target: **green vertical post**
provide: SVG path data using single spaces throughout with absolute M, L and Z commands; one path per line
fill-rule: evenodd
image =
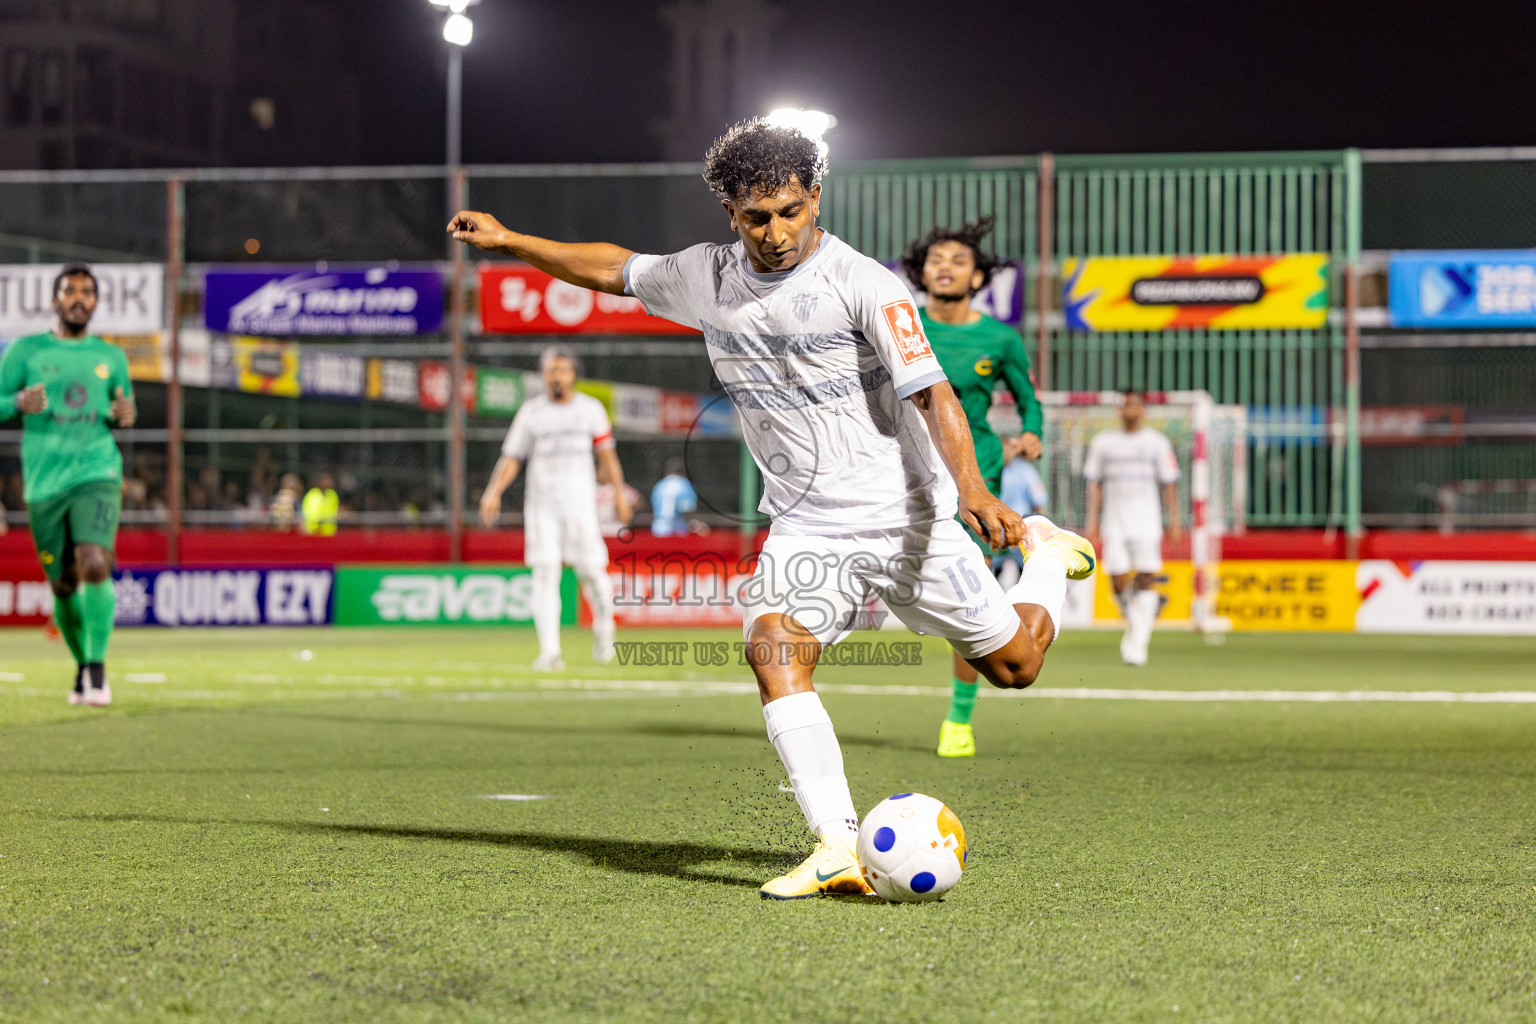
M 1346 280 L 1345 313 L 1346 348 L 1346 491 L 1345 514 L 1347 557 L 1357 557 L 1359 539 L 1362 532 L 1361 514 L 1361 458 L 1359 420 L 1360 408 L 1360 357 L 1358 315 L 1358 280 L 1361 249 L 1361 158 L 1359 149 L 1345 150 L 1344 161 L 1346 193 Z

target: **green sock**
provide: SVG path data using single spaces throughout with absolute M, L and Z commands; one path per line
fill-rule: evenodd
M 81 585 L 77 591 L 83 622 L 82 649 L 87 663 L 105 662 L 115 615 L 115 594 L 112 581 L 106 580 L 99 583 L 86 583 Z
M 978 682 L 967 683 L 955 677 L 953 683 L 951 707 L 947 717 L 948 721 L 958 724 L 969 724 L 978 693 Z
M 55 596 L 54 607 L 55 619 L 64 640 L 78 665 L 86 664 L 82 643 L 83 620 L 80 608 L 79 588 L 66 599 Z

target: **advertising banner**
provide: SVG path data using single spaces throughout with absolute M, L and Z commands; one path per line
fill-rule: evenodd
M 425 361 L 418 366 L 418 386 L 417 403 L 420 408 L 429 411 L 441 411 L 446 409 L 450 398 L 451 388 L 451 374 L 449 366 L 443 362 Z
M 1429 633 L 1505 635 L 1536 635 L 1536 563 L 1520 562 L 1427 561 L 1412 563 L 1369 560 L 1357 563 L 1356 576 L 1361 602 L 1355 622 L 1360 633 Z
M 205 275 L 204 319 L 209 330 L 239 334 L 309 335 L 413 335 L 440 330 L 443 317 L 443 287 L 436 271 L 401 271 L 377 267 L 362 271 L 321 271 L 314 268 L 281 267 L 262 270 L 211 270 Z
M 236 371 L 235 382 L 239 391 L 286 397 L 297 397 L 302 393 L 299 375 L 300 351 L 296 343 L 263 338 L 237 337 L 231 340 L 231 350 Z
M 90 325 L 90 332 L 101 335 L 144 335 L 160 331 L 164 326 L 164 278 L 162 265 L 154 263 L 101 263 L 91 265 L 98 287 L 98 304 Z M 0 335 L 18 337 L 52 330 L 56 319 L 52 304 L 52 285 L 64 264 L 0 264 Z
M 669 564 L 653 566 L 638 564 L 626 569 L 613 568 L 610 572 L 615 594 L 615 622 L 622 627 L 674 627 L 741 626 L 744 612 L 738 599 L 740 588 L 751 576 L 750 572 L 740 573 L 722 560 L 702 558 L 695 561 L 675 560 Z
M 117 626 L 294 626 L 325 625 L 331 622 L 334 570 L 325 568 L 220 567 L 216 568 L 142 567 L 114 572 Z
M 590 333 L 678 335 L 698 332 L 663 319 L 648 315 L 640 299 L 597 292 L 561 281 L 535 268 L 519 264 L 482 265 L 479 272 L 479 292 L 483 333 L 493 334 L 563 334 Z
M 1361 600 L 1355 584 L 1355 562 L 1320 560 L 1226 560 L 1217 565 L 1215 615 L 1229 619 L 1235 631 L 1299 630 L 1304 631 L 1352 631 Z M 1186 622 L 1190 619 L 1193 593 L 1193 572 L 1189 561 L 1167 561 L 1155 587 L 1167 599 L 1160 616 L 1161 622 Z M 1100 626 L 1123 622 L 1113 598 L 1107 574 L 1098 573 L 1093 604 L 1093 621 Z
M 370 358 L 367 362 L 365 393 L 369 399 L 412 405 L 418 404 L 420 395 L 417 364 L 410 360 Z
M 528 626 L 532 624 L 532 572 L 524 566 L 482 566 L 442 565 L 438 566 L 341 566 L 336 569 L 335 624 L 345 626 L 403 625 L 437 626 L 450 625 L 511 625 Z M 566 568 L 561 577 L 562 624 L 573 625 L 577 622 L 578 587 L 573 570 Z
M 1390 257 L 1388 273 L 1389 323 L 1395 327 L 1536 327 L 1536 251 L 1520 250 L 1465 251 L 1393 252 Z
M 1075 258 L 1063 260 L 1063 307 L 1068 329 L 1087 331 L 1137 331 L 1200 327 L 1216 329 L 1276 328 L 1315 329 L 1325 325 L 1328 311 L 1328 256 L 1320 253 L 1269 256 L 1111 257 Z
M 476 403 L 480 414 L 508 418 L 513 417 L 523 402 L 525 391 L 522 371 L 480 367 L 476 371 Z
M 353 399 L 363 398 L 365 390 L 366 365 L 364 358 L 349 354 L 330 351 L 313 351 L 305 350 L 301 352 L 300 371 L 301 387 L 303 395 Z
M 53 611 L 54 601 L 52 590 L 39 566 L 10 566 L 0 566 L 0 626 L 40 626 L 47 622 Z

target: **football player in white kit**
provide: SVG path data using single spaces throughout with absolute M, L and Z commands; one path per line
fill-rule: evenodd
M 580 368 L 574 353 L 561 345 L 545 348 L 539 362 L 546 392 L 525 402 L 515 416 L 479 505 L 482 524 L 491 528 L 500 516 L 502 496 L 525 464 L 525 561 L 532 569 L 534 622 L 540 651 L 532 666 L 549 671 L 564 669 L 560 633 L 562 564 L 572 565 L 585 591 L 593 614 L 593 658 L 602 665 L 613 660 L 615 634 L 612 583 L 607 571 L 610 557 L 598 521 L 593 453 L 602 465 L 605 479 L 615 486 L 614 511 L 621 524 L 629 522 L 631 511 L 609 419 L 601 401 L 575 390 Z
M 1121 658 L 1127 665 L 1146 665 L 1150 640 L 1162 597 L 1153 589 L 1154 578 L 1163 568 L 1161 549 L 1166 511 L 1169 539 L 1177 545 L 1183 537 L 1176 488 L 1181 473 L 1171 443 L 1162 432 L 1144 425 L 1145 396 L 1139 391 L 1126 391 L 1121 402 L 1122 428 L 1102 431 L 1091 439 L 1082 472 L 1087 482 L 1087 533 L 1100 551 L 1104 571 L 1110 575 L 1116 600 L 1128 624 L 1121 645 Z
M 1096 564 L 1088 542 L 1037 515 L 1024 519 L 986 490 L 977 467 L 967 419 L 930 348 L 909 292 L 896 275 L 816 225 L 825 160 L 815 142 L 797 131 L 754 119 L 733 125 L 707 152 L 705 182 L 721 200 L 737 242 L 699 245 L 671 255 L 640 255 L 615 245 L 558 243 L 509 231 L 487 214 L 463 210 L 449 223 L 454 239 L 520 258 L 572 284 L 639 297 L 652 313 L 702 330 L 716 375 L 737 408 L 746 442 L 765 479 L 761 509 L 774 520 L 754 574 L 741 590 L 747 653 L 759 686 L 767 732 L 788 774 L 801 810 L 819 842 L 802 864 L 761 886 L 764 898 L 791 899 L 821 894 L 868 893 L 854 850 L 858 822 L 834 729 L 811 682 L 822 647 L 843 640 L 870 590 L 914 630 L 943 637 L 995 686 L 1021 688 L 1032 683 L 1056 634 L 1068 576 L 1085 578 Z M 956 510 L 969 527 L 1003 546 L 1020 544 L 1027 558 L 1020 582 L 1005 594 L 958 521 Z

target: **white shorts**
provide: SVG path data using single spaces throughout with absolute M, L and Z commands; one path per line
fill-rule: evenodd
M 525 563 L 531 566 L 557 566 L 564 564 L 595 571 L 605 570 L 609 563 L 609 553 L 601 534 L 595 506 L 590 516 L 576 515 L 557 509 L 525 509 Z
M 1157 573 L 1162 571 L 1161 536 L 1148 536 L 1132 537 L 1105 533 L 1102 537 L 1102 549 L 1099 554 L 1102 571 L 1111 576 L 1118 576 L 1133 572 L 1140 573 Z
M 846 638 L 868 593 L 874 591 L 903 623 L 918 633 L 943 637 L 965 658 L 978 658 L 1005 646 L 1018 631 L 1020 620 L 980 551 L 957 521 L 950 519 L 892 531 L 870 532 L 832 537 L 788 534 L 775 525 L 766 541 L 753 576 L 740 589 L 745 637 L 758 616 L 778 612 L 790 615 L 825 646 Z

